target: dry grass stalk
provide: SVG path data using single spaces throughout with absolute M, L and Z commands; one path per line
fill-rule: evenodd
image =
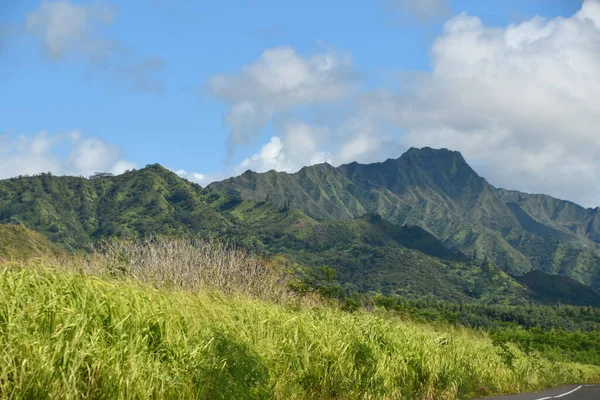
M 229 244 L 211 240 L 196 240 L 154 237 L 153 238 L 133 240 L 113 240 L 101 242 L 92 254 L 77 261 L 83 272 L 95 275 L 109 274 L 115 276 L 132 276 L 145 283 L 149 283 L 161 288 L 176 288 L 194 291 L 204 289 L 214 290 L 226 293 L 239 293 L 265 299 L 281 299 L 293 296 L 288 286 L 290 275 L 265 259 Z

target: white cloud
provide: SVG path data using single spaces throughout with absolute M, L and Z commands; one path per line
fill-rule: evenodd
M 27 14 L 25 28 L 27 32 L 38 37 L 45 53 L 50 59 L 58 59 L 74 52 L 81 52 L 91 59 L 103 59 L 111 49 L 114 44 L 93 34 L 94 26 L 111 24 L 115 16 L 114 11 L 105 5 L 90 6 L 74 4 L 66 0 L 48 1 L 44 0 L 37 9 Z
M 364 154 L 368 154 L 380 149 L 380 142 L 379 138 L 371 138 L 365 135 L 360 135 L 350 139 L 341 145 L 339 157 L 342 163 L 346 163 L 356 161 L 363 161 L 362 158 Z
M 295 172 L 304 166 L 327 162 L 332 163 L 331 153 L 321 150 L 328 146 L 329 131 L 325 128 L 313 126 L 301 121 L 289 121 L 278 126 L 279 136 L 272 137 L 259 151 L 241 162 L 235 169 L 234 173 L 238 174 L 248 169 L 259 172 L 265 172 L 271 170 L 290 172 Z
M 119 175 L 124 173 L 128 171 L 136 169 L 136 164 L 132 162 L 125 160 L 119 160 L 107 171 L 115 175 Z
M 356 75 L 353 71 L 351 58 L 347 55 L 330 51 L 316 54 L 309 58 L 304 58 L 296 53 L 291 47 L 280 47 L 264 51 L 256 61 L 234 74 L 223 74 L 213 77 L 208 83 L 208 87 L 213 95 L 230 105 L 230 109 L 224 120 L 230 129 L 229 143 L 230 151 L 238 144 L 249 143 L 274 115 L 298 107 L 336 101 L 348 94 L 355 88 Z
M 546 20 L 539 17 L 503 28 L 491 28 L 484 26 L 480 19 L 462 13 L 446 23 L 443 34 L 435 41 L 432 50 L 432 71 L 403 75 L 401 91 L 394 92 L 382 90 L 363 94 L 355 102 L 354 115 L 349 120 L 366 127 L 367 136 L 346 142 L 342 156 L 357 157 L 356 150 L 368 152 L 370 147 L 393 129 L 402 133 L 401 147 L 418 146 L 447 147 L 461 151 L 494 185 L 527 191 L 541 192 L 576 201 L 588 206 L 600 206 L 600 181 L 596 172 L 600 170 L 600 30 L 600 1 L 586 0 L 580 11 L 571 17 Z
M 304 121 L 286 121 L 275 125 L 278 136 L 272 137 L 260 150 L 244 160 L 233 169 L 232 174 L 239 174 L 249 169 L 258 172 L 265 172 L 271 170 L 293 173 L 305 166 L 323 163 L 338 165 L 355 161 L 367 163 L 380 161 L 384 158 L 393 157 L 398 157 L 406 148 L 395 138 L 383 134 L 376 130 L 377 126 L 364 119 L 358 118 L 346 121 L 340 124 L 333 129 L 322 126 L 312 125 Z
M 295 133 L 293 129 L 281 132 L 286 136 L 280 137 L 276 136 L 271 138 L 268 143 L 264 144 L 259 151 L 244 160 L 234 168 L 233 174 L 237 175 L 247 170 L 262 172 L 273 170 L 291 173 L 297 172 L 304 166 L 326 163 L 338 165 L 355 161 L 366 163 L 380 161 L 384 158 L 391 157 L 396 157 L 404 151 L 404 146 L 396 140 L 377 136 L 371 137 L 359 134 L 348 138 L 339 143 L 333 143 L 330 139 L 327 146 L 313 146 L 310 137 L 305 135 L 318 129 L 305 123 L 296 123 L 301 127 Z M 330 151 L 321 151 L 325 147 Z M 329 135 L 328 139 L 334 137 Z
M 46 132 L 41 132 L 33 136 L 19 135 L 15 137 L 7 136 L 0 137 L 0 155 L 2 159 L 0 166 L 0 178 L 6 178 L 21 175 L 32 175 L 44 172 L 50 172 L 56 175 L 74 175 L 89 176 L 97 172 L 103 172 L 122 173 L 126 170 L 135 168 L 135 164 L 121 158 L 117 148 L 96 138 L 85 138 L 77 131 L 67 133 L 51 135 Z M 67 149 L 66 155 L 61 154 L 61 150 Z
M 216 176 L 209 176 L 205 174 L 196 172 L 190 172 L 183 169 L 177 170 L 171 170 L 179 176 L 192 182 L 197 183 L 201 185 L 206 185 L 216 180 Z
M 296 167 L 286 155 L 288 155 L 284 151 L 284 145 L 279 137 L 272 137 L 268 143 L 262 146 L 259 152 L 244 160 L 239 164 L 239 169 L 244 170 L 250 169 L 259 172 L 264 172 L 272 170 L 292 172 Z
M 461 151 L 476 168 L 496 186 L 544 193 L 576 201 L 587 206 L 600 206 L 600 130 L 600 0 L 585 0 L 579 13 L 567 18 L 545 19 L 538 17 L 502 28 L 487 28 L 479 18 L 463 14 L 450 19 L 431 48 L 432 72 L 402 73 L 400 90 L 374 90 L 357 93 L 349 57 L 326 53 L 305 60 L 288 47 L 268 50 L 256 61 L 235 74 L 214 76 L 209 85 L 211 92 L 231 106 L 225 121 L 231 129 L 230 144 L 247 143 L 273 118 L 276 135 L 257 152 L 237 166 L 236 173 L 249 169 L 264 171 L 271 169 L 292 172 L 304 166 L 325 160 L 336 165 L 352 161 L 367 162 L 381 161 L 388 157 L 396 158 L 410 146 L 446 147 Z M 410 2 L 428 17 L 447 7 L 446 2 Z M 296 112 L 307 107 L 322 114 L 318 126 L 299 121 Z M 353 105 L 345 115 L 328 112 L 327 103 L 336 106 L 349 102 Z

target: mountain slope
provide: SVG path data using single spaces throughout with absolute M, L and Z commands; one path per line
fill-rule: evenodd
M 366 215 L 355 219 L 316 221 L 298 210 L 274 209 L 273 205 L 265 202 L 257 203 L 246 200 L 233 209 L 227 210 L 225 214 L 246 225 L 249 231 L 253 231 L 262 251 L 268 255 L 281 254 L 298 263 L 315 268 L 326 265 L 335 269 L 343 290 L 347 295 L 356 292 L 375 292 L 413 297 L 430 297 L 465 302 L 480 300 L 489 303 L 505 303 L 520 304 L 534 298 L 530 291 L 492 264 L 475 262 L 460 252 L 448 249 L 429 233 L 416 226 L 398 226 L 384 220 L 378 215 Z
M 217 237 L 235 242 L 270 256 L 283 255 L 297 264 L 316 269 L 327 264 L 335 269 L 345 292 L 379 292 L 417 297 L 433 297 L 447 300 L 522 303 L 532 298 L 528 290 L 491 264 L 479 265 L 458 251 L 448 249 L 429 233 L 418 227 L 397 226 L 376 215 L 368 215 L 352 219 L 329 219 L 320 221 L 299 210 L 266 202 L 243 200 L 237 195 L 205 190 L 154 164 L 141 170 L 129 172 L 117 177 L 106 176 L 89 179 L 45 175 L 0 181 L 0 189 L 5 194 L 0 200 L 0 212 L 5 221 L 19 221 L 26 226 L 48 235 L 53 240 L 69 248 L 86 248 L 102 237 L 133 237 L 157 234 Z M 331 169 L 307 170 L 307 178 L 315 182 L 315 189 L 328 185 L 338 188 L 345 182 L 336 175 L 330 176 Z M 314 207 L 333 201 L 345 206 L 346 200 L 332 196 L 321 196 L 313 203 Z M 292 185 L 284 174 L 277 182 Z
M 535 271 L 530 271 L 526 275 L 514 278 L 529 288 L 533 293 L 533 297 L 538 301 L 549 304 L 555 304 L 559 302 L 563 304 L 570 304 L 580 306 L 589 306 L 600 307 L 600 295 L 596 294 L 591 288 L 571 279 L 555 275 L 548 275 Z
M 0 224 L 0 263 L 7 261 L 24 261 L 28 259 L 39 257 L 51 257 L 63 255 L 64 252 L 55 244 L 51 242 L 46 238 L 41 235 L 22 226 L 14 225 Z
M 87 249 L 102 237 L 134 237 L 152 235 L 193 236 L 222 238 L 268 255 L 282 254 L 297 263 L 313 268 L 328 264 L 335 269 L 346 292 L 373 291 L 417 297 L 428 296 L 465 301 L 478 300 L 489 302 L 521 302 L 535 297 L 533 292 L 511 278 L 508 274 L 521 275 L 533 269 L 568 277 L 598 289 L 600 258 L 591 239 L 595 220 L 576 209 L 549 223 L 542 218 L 551 212 L 551 206 L 538 210 L 528 195 L 502 191 L 491 186 L 471 169 L 459 153 L 446 150 L 412 149 L 399 159 L 368 165 L 354 163 L 336 168 L 326 164 L 304 168 L 296 174 L 271 172 L 264 174 L 249 172 L 203 189 L 156 164 L 118 176 L 101 176 L 91 179 L 42 175 L 0 181 L 0 223 L 17 222 L 44 235 L 68 249 Z M 578 219 L 591 226 L 584 236 L 577 236 L 582 229 L 566 229 L 564 225 Z
M 544 194 L 529 194 L 516 191 L 510 191 L 502 189 L 497 189 L 498 196 L 506 203 L 516 204 L 527 213 L 540 222 L 570 235 L 574 235 L 581 239 L 586 239 L 595 243 L 600 243 L 600 206 L 594 209 L 588 208 L 584 208 L 572 202 L 556 199 Z
M 137 236 L 151 234 L 165 234 L 169 235 L 188 234 L 218 235 L 235 229 L 218 211 L 208 206 L 203 199 L 204 193 L 201 187 L 182 179 L 159 165 L 152 165 L 141 170 L 128 172 L 119 176 L 108 176 L 89 179 L 78 177 L 55 177 L 49 174 L 0 181 L 0 223 L 18 222 L 45 235 L 53 241 L 60 243 L 68 249 L 88 248 L 97 238 L 111 236 Z
M 247 172 L 241 176 L 211 184 L 208 190 L 232 192 L 244 199 L 272 202 L 279 206 L 287 205 L 301 210 L 311 217 L 321 220 L 355 218 L 368 213 L 377 213 L 394 224 L 419 226 L 430 232 L 447 246 L 482 259 L 489 258 L 508 272 L 520 275 L 532 270 L 567 276 L 600 290 L 599 223 L 598 210 L 590 210 L 546 196 L 531 195 L 494 188 L 468 165 L 460 153 L 447 150 L 417 149 L 412 148 L 398 159 L 367 165 L 352 163 L 335 168 L 326 164 L 304 168 L 296 174 L 277 173 L 273 171 L 263 174 Z

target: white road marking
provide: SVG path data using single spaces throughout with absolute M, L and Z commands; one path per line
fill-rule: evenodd
M 584 386 L 581 385 L 580 386 L 570 391 L 559 395 L 548 397 L 540 398 L 535 400 L 547 400 L 560 398 L 571 394 L 580 389 Z

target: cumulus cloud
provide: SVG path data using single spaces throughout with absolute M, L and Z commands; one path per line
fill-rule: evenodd
M 548 20 L 539 17 L 502 29 L 485 27 L 478 18 L 462 14 L 446 23 L 442 36 L 437 39 L 432 49 L 433 73 L 414 76 L 407 92 L 380 98 L 381 105 L 371 102 L 371 114 L 383 113 L 407 133 L 404 139 L 406 144 L 454 148 L 462 151 L 466 157 L 484 165 L 493 183 L 503 186 L 548 193 L 581 202 L 586 205 L 600 205 L 600 182 L 594 172 L 600 170 L 600 134 L 597 128 L 600 121 L 600 1 L 586 0 L 579 12 L 571 17 Z
M 190 172 L 183 169 L 178 169 L 180 170 L 171 170 L 179 176 L 190 181 L 203 185 L 211 182 L 208 177 L 204 174 L 196 172 Z
M 0 136 L 0 156 L 3 160 L 0 164 L 0 178 L 6 178 L 21 175 L 32 175 L 45 172 L 50 172 L 56 175 L 66 175 L 89 176 L 97 172 L 107 172 L 118 174 L 135 168 L 135 164 L 121 158 L 118 149 L 114 146 L 92 137 L 84 137 L 77 131 L 53 135 L 46 132 L 41 132 L 33 136 L 20 135 L 16 136 Z M 62 153 L 66 150 L 66 155 Z
M 265 172 L 271 170 L 290 172 L 295 172 L 304 166 L 327 162 L 331 163 L 333 158 L 329 152 L 322 150 L 328 146 L 329 133 L 327 128 L 312 126 L 302 121 L 288 121 L 279 125 L 277 130 L 280 135 L 272 137 L 269 142 L 263 145 L 259 151 L 244 160 L 235 168 L 234 173 L 238 174 L 248 169 L 259 172 Z
M 229 113 L 225 116 L 225 121 L 230 130 L 229 143 L 230 152 L 236 145 L 249 143 L 274 115 L 298 107 L 336 101 L 350 93 L 355 86 L 357 77 L 352 68 L 352 60 L 348 55 L 329 51 L 316 54 L 309 58 L 301 57 L 290 47 L 280 47 L 264 51 L 256 61 L 244 67 L 241 71 L 231 74 L 221 74 L 213 77 L 208 83 L 208 88 L 213 95 L 230 105 Z
M 367 163 L 378 162 L 382 161 L 388 158 L 396 158 L 406 150 L 405 146 L 397 140 L 393 138 L 389 138 L 381 136 L 371 136 L 359 134 L 348 139 L 340 144 L 335 162 L 336 165 L 353 162 Z
M 108 172 L 113 174 L 115 175 L 119 175 L 132 170 L 136 169 L 136 163 L 125 160 L 120 160 L 115 163 L 115 164 L 111 166 Z
M 276 119 L 276 136 L 238 167 L 262 171 L 274 169 L 290 172 L 315 162 L 320 154 L 335 165 L 351 161 L 370 162 L 398 156 L 409 146 L 445 147 L 461 151 L 472 165 L 496 186 L 548 194 L 594 207 L 600 205 L 600 131 L 600 0 L 585 0 L 577 13 L 567 18 L 546 19 L 537 17 L 504 27 L 486 27 L 479 18 L 463 13 L 450 19 L 431 48 L 431 71 L 400 74 L 400 90 L 382 89 L 357 92 L 348 89 L 355 82 L 344 78 L 352 65 L 340 61 L 320 62 L 300 57 L 290 47 L 268 50 L 255 62 L 236 74 L 216 76 L 209 84 L 213 93 L 231 105 L 226 121 L 232 130 L 230 142 L 247 142 L 275 115 L 309 105 L 320 106 L 338 102 L 353 105 L 345 115 L 333 114 L 318 122 L 324 127 L 296 121 L 286 124 Z
M 260 172 L 263 172 L 271 170 L 284 171 L 289 171 L 295 169 L 295 167 L 286 155 L 282 141 L 279 137 L 272 137 L 268 143 L 262 146 L 261 150 L 241 162 L 240 168 L 245 170 L 249 169 Z
M 233 175 L 233 173 L 227 174 L 223 172 L 209 173 L 202 173 L 198 172 L 188 171 L 184 169 L 169 169 L 173 172 L 182 178 L 200 185 L 204 187 L 210 184 L 210 183 L 223 180 Z M 244 171 L 239 172 L 239 169 L 235 169 L 237 175 L 238 174 Z

